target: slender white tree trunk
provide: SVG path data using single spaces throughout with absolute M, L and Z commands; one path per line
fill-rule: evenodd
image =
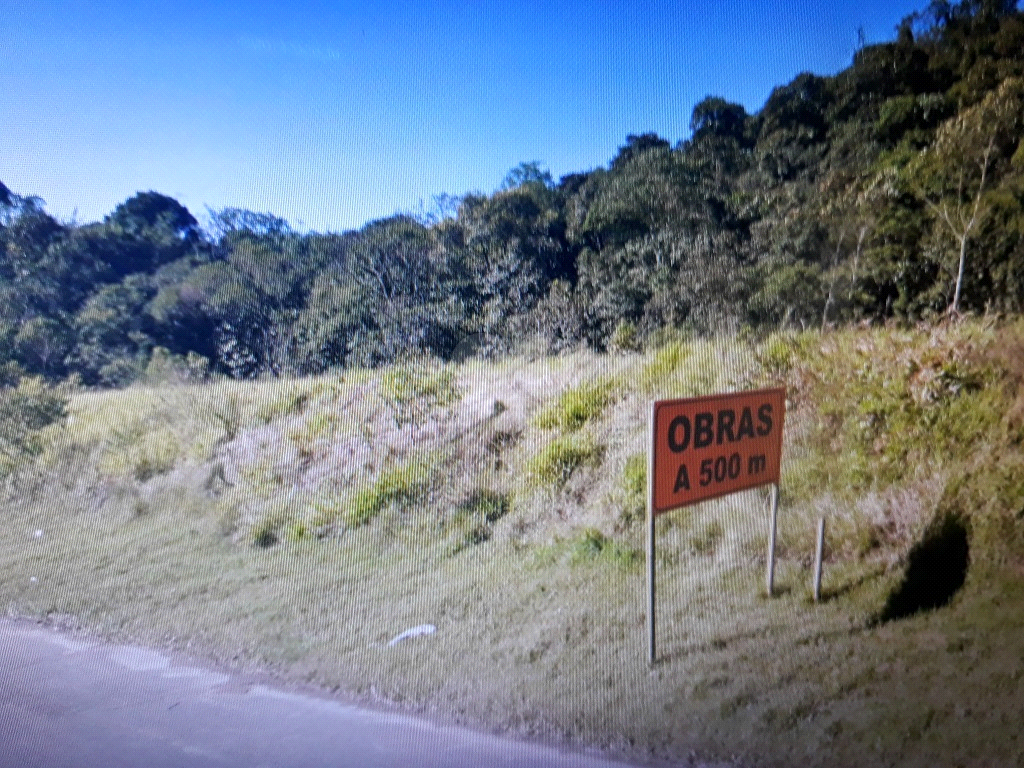
M 981 175 L 969 217 L 962 201 L 958 200 L 954 211 L 945 203 L 940 204 L 924 196 L 924 201 L 947 225 L 954 236 L 959 242 L 959 261 L 953 301 L 948 311 L 951 316 L 959 315 L 959 306 L 965 269 L 967 243 L 970 233 L 977 223 L 990 159 L 994 147 L 995 137 L 993 134 L 980 160 Z M 961 168 L 961 190 L 963 183 L 963 172 Z M 960 226 L 953 222 L 955 217 Z
M 964 232 L 960 238 L 960 246 L 958 271 L 954 294 L 953 302 L 951 306 L 951 314 L 955 315 L 959 314 L 959 306 L 965 269 L 966 252 L 967 248 L 968 233 Z

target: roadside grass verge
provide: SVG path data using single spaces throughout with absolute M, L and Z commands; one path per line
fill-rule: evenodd
M 1024 746 L 1013 727 L 1024 715 L 1024 440 L 1024 328 L 975 321 L 929 329 L 872 329 L 740 339 L 677 341 L 647 353 L 363 371 L 302 381 L 188 384 L 74 395 L 67 425 L 42 430 L 38 455 L 4 485 L 0 502 L 0 610 L 110 637 L 185 649 L 233 666 L 270 666 L 284 677 L 490 728 L 613 749 L 629 758 L 663 760 L 736 758 L 743 765 L 811 763 L 939 765 L 1018 763 Z M 756 489 L 658 518 L 659 664 L 646 665 L 643 554 L 646 408 L 650 399 L 779 384 L 789 391 L 775 598 L 764 596 L 767 493 Z M 823 602 L 811 603 L 814 526 L 819 515 L 829 522 Z M 938 597 L 922 589 L 966 550 L 966 564 Z M 397 633 L 424 622 L 437 625 L 437 634 L 387 647 Z

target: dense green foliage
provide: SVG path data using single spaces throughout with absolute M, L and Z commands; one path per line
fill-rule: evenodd
M 66 385 L 47 386 L 40 377 L 23 378 L 16 386 L 0 385 L 0 477 L 4 476 L 17 467 L 20 459 L 38 453 L 40 449 L 40 430 L 52 424 L 63 422 L 66 417 L 69 395 Z
M 496 192 L 442 200 L 436 215 L 397 215 L 342 234 L 297 233 L 276 216 L 235 209 L 214 213 L 205 228 L 177 200 L 152 192 L 138 193 L 97 224 L 61 223 L 46 213 L 40 199 L 20 196 L 0 184 L 0 362 L 7 371 L 59 379 L 77 373 L 85 384 L 115 386 L 143 378 L 157 349 L 162 370 L 211 371 L 236 377 L 315 373 L 337 366 L 374 365 L 422 353 L 447 359 L 520 350 L 556 351 L 581 345 L 626 350 L 665 340 L 666 327 L 696 334 L 741 327 L 820 326 L 866 319 L 923 318 L 954 310 L 1019 312 L 1024 304 L 1024 18 L 1010 0 L 937 1 L 900 24 L 895 41 L 861 48 L 849 68 L 830 78 L 805 73 L 775 90 L 756 115 L 719 97 L 707 97 L 692 110 L 692 136 L 675 145 L 653 134 L 631 135 L 607 166 L 555 180 L 534 162 L 515 168 Z

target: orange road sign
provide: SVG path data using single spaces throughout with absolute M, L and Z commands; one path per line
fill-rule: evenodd
M 785 399 L 785 389 L 779 388 L 694 398 L 654 402 L 651 456 L 653 484 L 651 503 L 654 514 L 660 514 L 687 505 L 754 487 L 779 482 Z

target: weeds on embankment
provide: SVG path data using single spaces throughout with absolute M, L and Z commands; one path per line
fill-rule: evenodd
M 670 344 L 653 352 L 442 366 L 429 363 L 295 381 L 219 382 L 77 394 L 66 426 L 43 429 L 37 450 L 6 483 L 0 538 L 0 603 L 8 613 L 44 617 L 106 635 L 185 647 L 229 663 L 271 665 L 287 677 L 447 714 L 455 719 L 662 758 L 739 756 L 743 764 L 796 762 L 934 764 L 1012 764 L 1023 750 L 1014 726 L 1024 714 L 1024 449 L 1024 328 L 973 321 L 932 329 L 864 329 Z M 765 494 L 751 491 L 658 518 L 660 663 L 650 669 L 645 661 L 642 547 L 646 412 L 648 400 L 779 384 L 789 391 L 775 598 L 766 599 L 762 585 L 767 532 Z M 809 602 L 815 523 L 824 514 L 829 524 L 823 603 Z M 427 621 L 439 627 L 434 636 L 386 647 L 399 631 Z

